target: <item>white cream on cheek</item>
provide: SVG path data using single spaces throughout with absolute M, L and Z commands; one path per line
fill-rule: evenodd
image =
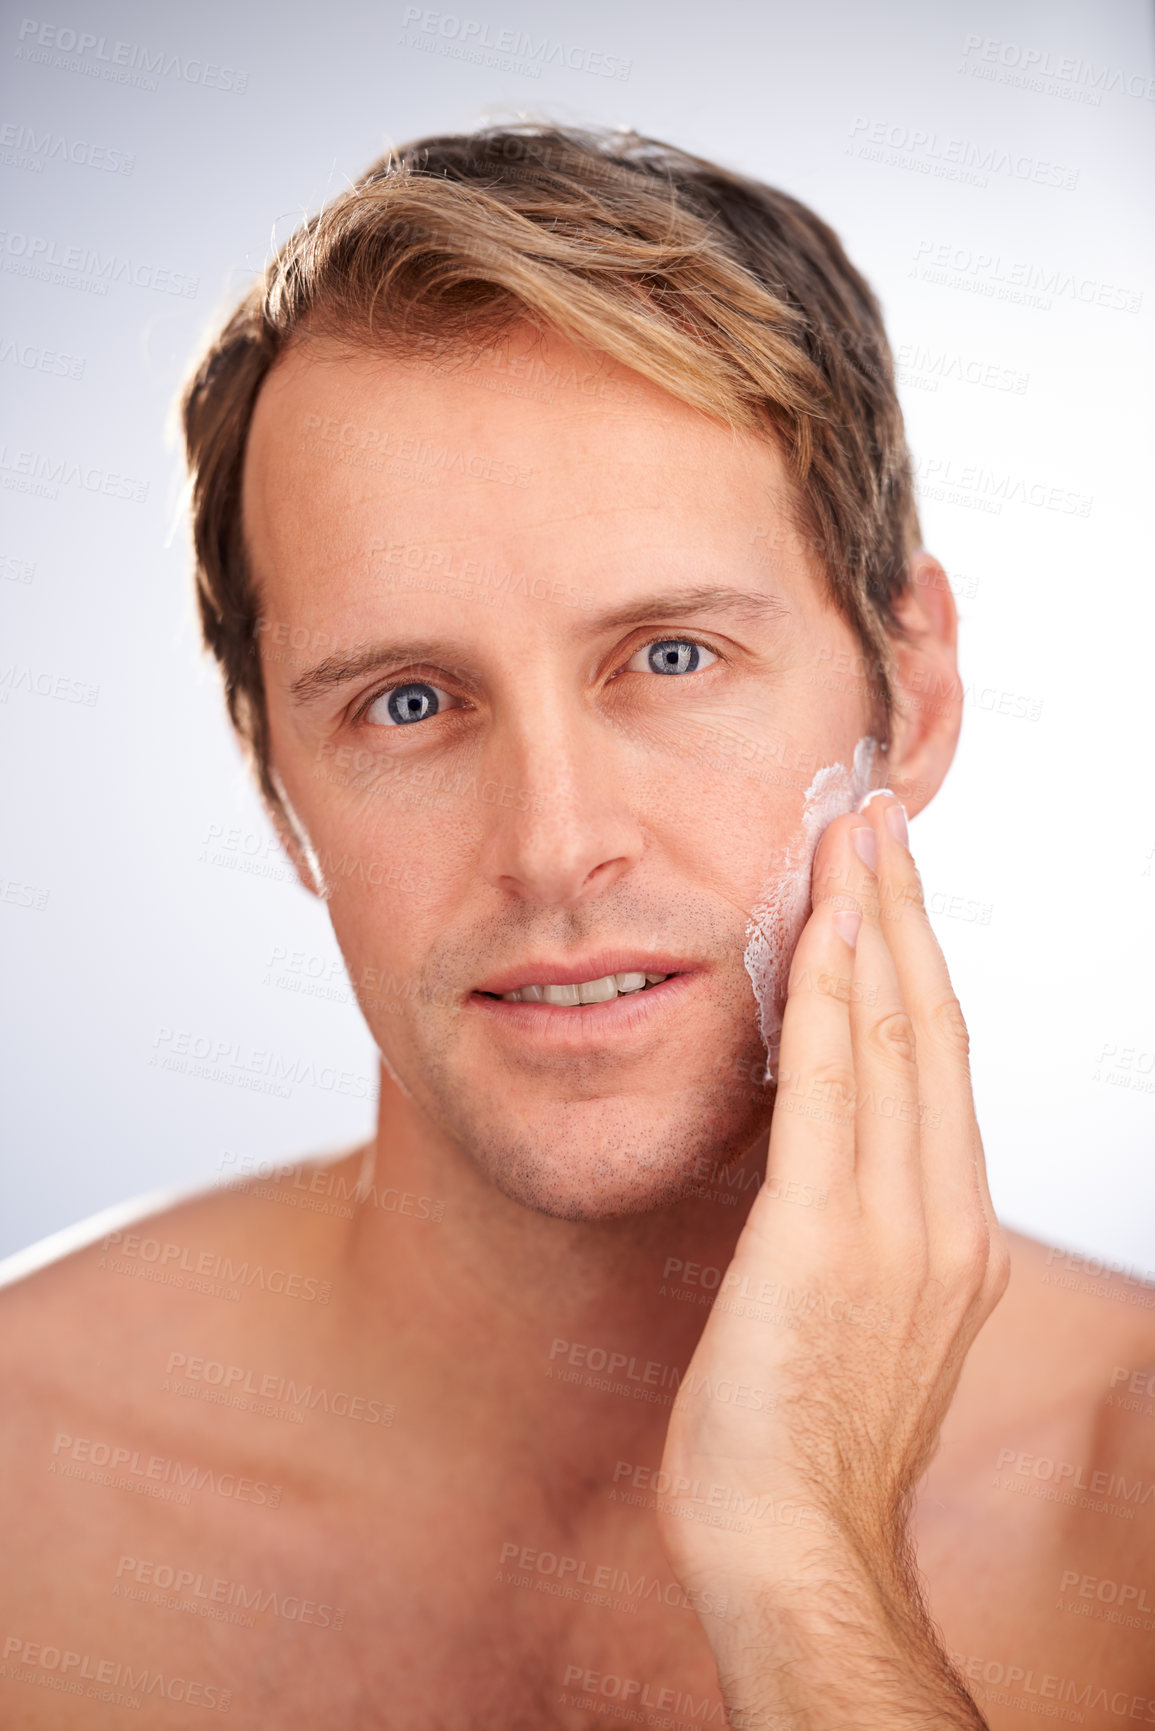
M 812 862 L 823 830 L 837 817 L 855 809 L 869 791 L 877 746 L 874 738 L 864 737 L 856 745 L 850 770 L 838 762 L 819 770 L 806 791 L 800 830 L 779 857 L 754 906 L 748 927 L 744 961 L 758 1008 L 760 1032 L 767 1051 L 767 1080 L 773 1080 L 772 1070 L 780 1038 L 789 965 L 809 912 Z

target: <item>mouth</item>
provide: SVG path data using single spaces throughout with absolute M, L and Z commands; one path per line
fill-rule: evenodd
M 495 1001 L 513 1003 L 535 1003 L 563 1009 L 614 1002 L 619 996 L 631 996 L 650 990 L 672 976 L 665 972 L 621 971 L 590 980 L 541 984 L 529 983 L 505 993 L 481 993 Z
M 469 996 L 468 1003 L 503 1025 L 552 1040 L 578 1040 L 579 1047 L 590 1038 L 642 1036 L 662 1007 L 671 1011 L 687 990 L 704 982 L 707 972 L 700 961 L 671 954 L 641 953 L 623 947 L 554 962 L 524 962 L 486 979 Z

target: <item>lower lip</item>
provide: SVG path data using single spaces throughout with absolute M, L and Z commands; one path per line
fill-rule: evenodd
M 511 1002 L 474 992 L 466 1002 L 468 1007 L 481 1012 L 511 1031 L 556 1043 L 583 1043 L 636 1031 L 647 1031 L 654 1021 L 676 1007 L 704 976 L 698 971 L 671 975 L 664 981 L 634 993 L 622 994 L 604 1003 L 564 1007 L 541 1003 Z

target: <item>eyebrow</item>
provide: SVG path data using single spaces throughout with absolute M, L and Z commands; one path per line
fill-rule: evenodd
M 289 687 L 289 694 L 294 704 L 303 705 L 315 700 L 335 688 L 358 679 L 381 668 L 416 663 L 458 670 L 462 664 L 448 653 L 448 644 L 431 640 L 370 646 L 353 656 L 331 656 L 296 678 Z
M 649 595 L 616 609 L 596 615 L 585 623 L 582 635 L 588 639 L 656 619 L 683 620 L 707 612 L 728 614 L 750 624 L 765 624 L 782 618 L 790 611 L 781 599 L 765 592 L 725 587 L 697 587 Z M 449 644 L 430 640 L 368 646 L 353 656 L 331 656 L 295 679 L 288 689 L 294 704 L 306 705 L 334 689 L 385 667 L 416 663 L 461 670 L 464 658 L 457 655 Z
M 647 596 L 625 606 L 597 616 L 590 620 L 584 635 L 596 636 L 607 630 L 642 624 L 653 618 L 682 619 L 706 612 L 730 614 L 752 624 L 772 622 L 786 615 L 790 610 L 780 598 L 765 592 L 725 587 L 701 586 Z

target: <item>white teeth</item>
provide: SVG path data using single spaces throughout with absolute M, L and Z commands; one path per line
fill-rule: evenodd
M 561 1007 L 574 1007 L 580 1003 L 579 987 L 575 984 L 561 984 L 559 985 L 547 985 L 542 988 L 543 994 L 543 1000 L 546 1004 Z
M 645 987 L 665 980 L 668 975 L 637 972 L 625 972 L 602 977 L 594 981 L 541 986 L 530 985 L 502 995 L 502 1000 L 509 1002 L 540 1002 L 557 1007 L 576 1007 L 580 1004 L 592 1004 L 612 1001 L 620 994 L 627 994 L 639 991 Z
M 581 1004 L 603 1003 L 614 999 L 619 995 L 615 976 L 611 975 L 592 981 L 579 984 L 578 989 Z
M 619 973 L 614 976 L 620 994 L 630 993 L 644 988 L 648 977 L 643 973 Z

